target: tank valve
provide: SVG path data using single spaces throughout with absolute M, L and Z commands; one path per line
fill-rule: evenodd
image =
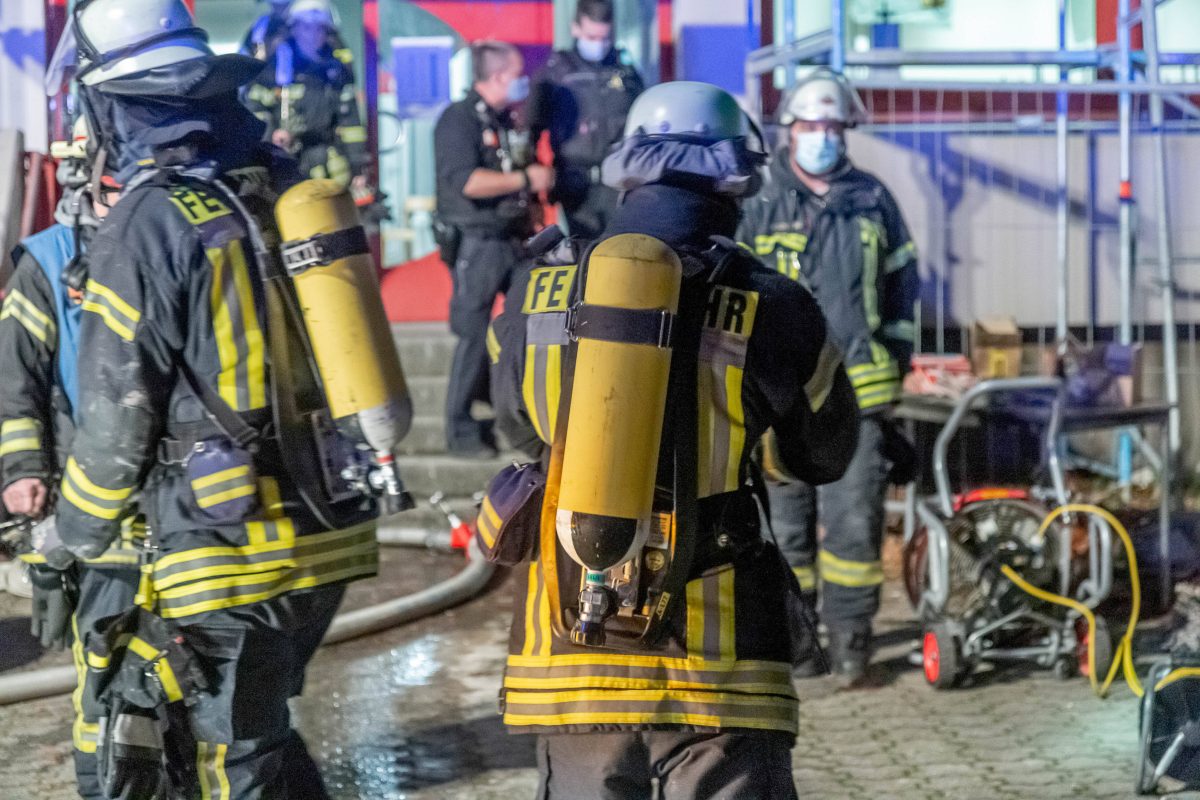
M 571 632 L 571 642 L 577 645 L 599 647 L 605 644 L 604 620 L 613 613 L 614 605 L 613 591 L 606 586 L 603 572 L 587 570 L 585 580 L 585 584 L 579 596 L 579 616 Z

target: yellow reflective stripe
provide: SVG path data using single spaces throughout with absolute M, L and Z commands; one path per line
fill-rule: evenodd
M 616 666 L 654 668 L 682 671 L 706 671 L 732 673 L 747 672 L 773 672 L 790 677 L 791 665 L 781 662 L 743 659 L 731 662 L 693 657 L 671 657 L 647 655 L 628 655 L 616 653 L 573 653 L 544 656 L 530 656 L 510 654 L 506 662 L 513 667 L 548 668 L 583 666 Z
M 792 571 L 796 579 L 799 586 L 802 591 L 809 591 L 816 588 L 816 581 L 817 577 L 816 570 L 813 566 L 803 566 L 799 567 L 792 567 Z
M 608 724 L 615 725 L 686 725 L 710 728 L 744 728 L 781 731 L 795 733 L 796 726 L 782 721 L 752 716 L 742 717 L 708 715 L 703 714 L 663 712 L 655 713 L 629 712 L 585 712 L 548 715 L 529 715 L 506 712 L 503 719 L 507 726 L 554 726 Z
M 339 139 L 344 143 L 353 144 L 365 142 L 367 138 L 367 134 L 366 129 L 362 126 L 347 126 L 345 127 L 336 127 L 335 132 Z
M 886 257 L 885 264 L 886 273 L 890 273 L 906 266 L 914 260 L 917 254 L 915 245 L 911 240 L 895 250 Z
M 231 313 L 222 291 L 226 278 L 225 273 L 229 268 L 223 248 L 211 248 L 206 251 L 213 270 L 210 300 L 215 340 L 217 346 L 220 369 L 218 377 L 218 391 L 223 400 L 235 410 L 239 407 L 236 384 L 236 369 L 238 360 L 237 345 L 234 337 Z
M 704 650 L 705 615 L 704 604 L 703 579 L 699 578 L 689 581 L 686 585 L 686 650 L 689 656 L 700 656 L 707 655 Z
M 885 337 L 907 342 L 915 342 L 916 328 L 914 321 L 910 320 L 899 320 L 883 324 L 881 332 Z
M 546 351 L 546 395 L 547 417 L 552 429 L 550 433 L 553 437 L 553 430 L 556 425 L 561 396 L 562 374 L 562 355 L 563 347 L 559 345 L 549 345 Z
M 755 236 L 754 249 L 758 255 L 767 255 L 778 246 L 796 252 L 805 252 L 808 241 L 808 235 L 801 233 L 778 233 L 780 234 L 760 235 Z
M 501 346 L 493 326 L 489 325 L 487 330 L 486 341 L 486 346 L 490 362 L 494 365 L 498 363 L 501 355 Z
M 881 561 L 861 562 L 839 558 L 826 550 L 822 550 L 819 555 L 819 559 L 821 579 L 826 582 L 849 587 L 862 587 L 878 585 L 884 581 Z
M 71 695 L 74 712 L 74 719 L 72 729 L 72 738 L 75 749 L 86 754 L 95 754 L 97 745 L 98 724 L 85 722 L 82 699 L 87 673 L 87 665 L 92 654 L 88 653 L 85 661 L 85 653 L 79 632 L 77 614 L 73 614 L 71 620 L 73 639 L 71 647 L 72 657 L 77 679 L 76 686 Z
M 525 354 L 524 372 L 522 382 L 522 396 L 524 403 L 524 407 L 530 419 L 539 438 L 543 441 L 549 443 L 551 433 L 542 429 L 537 411 L 537 394 L 535 360 L 537 356 L 537 345 L 526 345 Z
M 492 548 L 495 543 L 495 535 L 499 532 L 501 525 L 501 520 L 489 498 L 485 496 L 481 505 L 481 510 L 477 520 L 477 527 L 487 547 Z
M 14 289 L 9 293 L 0 309 L 0 320 L 12 317 L 33 336 L 44 344 L 49 344 L 49 340 L 56 332 L 56 325 L 18 290 Z
M 109 666 L 111 659 L 108 657 L 91 652 L 87 652 L 86 655 L 87 666 L 96 669 L 104 669 Z
M 196 503 L 200 508 L 207 509 L 220 504 L 251 495 L 256 494 L 256 487 L 250 483 L 229 489 L 219 493 L 203 497 L 196 497 Z
M 88 279 L 86 286 L 86 290 L 106 299 L 114 309 L 135 325 L 140 321 L 140 312 L 125 301 L 112 290 L 93 279 Z
M 780 682 L 761 682 L 711 683 L 696 681 L 662 680 L 617 676 L 584 675 L 555 678 L 532 677 L 527 679 L 505 675 L 504 688 L 536 690 L 561 689 L 611 689 L 716 691 L 734 688 L 739 692 L 750 694 L 779 694 L 785 690 Z
M 134 487 L 118 489 L 110 489 L 99 486 L 86 477 L 84 472 L 73 456 L 68 459 L 66 470 L 78 485 L 80 489 L 100 499 L 112 501 L 125 501 L 132 493 Z
M 822 408 L 831 391 L 839 369 L 841 365 L 841 354 L 837 347 L 827 337 L 819 354 L 817 363 L 809 379 L 805 384 L 804 391 L 811 410 L 815 413 Z
M 717 579 L 718 585 L 717 589 L 719 634 L 718 638 L 720 660 L 725 661 L 732 661 L 736 659 L 735 646 L 736 637 L 735 624 L 735 569 L 726 569 L 718 574 Z
M 36 553 L 26 553 L 18 555 L 17 558 L 22 562 L 28 564 L 42 564 L 46 563 L 46 559 L 44 555 L 34 552 Z
M 745 424 L 742 400 L 743 368 L 730 365 L 725 370 L 725 388 L 729 434 L 727 463 L 725 467 L 725 491 L 735 491 L 740 486 L 740 469 L 745 441 Z
M 130 651 L 147 661 L 155 661 L 160 655 L 160 651 L 141 638 L 135 636 L 130 639 L 127 646 Z
M 193 490 L 203 489 L 235 478 L 249 475 L 250 471 L 249 466 L 243 465 L 230 468 L 195 479 L 190 482 Z
M 683 702 L 738 705 L 762 708 L 779 704 L 784 700 L 788 706 L 794 702 L 792 698 L 742 694 L 738 692 L 724 692 L 690 691 L 672 692 L 636 689 L 632 690 L 617 690 L 601 693 L 579 690 L 540 692 L 528 692 L 514 691 L 506 694 L 506 703 L 512 705 L 540 705 L 579 702 L 641 702 L 667 700 Z
M 273 520 L 277 520 L 285 518 L 283 503 L 276 478 L 269 476 L 260 476 L 258 480 L 260 499 L 266 518 Z
M 40 432 L 41 424 L 36 418 L 12 418 L 3 420 L 0 424 L 0 437 L 4 437 L 14 433 L 31 431 L 36 433 Z
M 134 330 L 140 320 L 140 313 L 121 298 L 113 290 L 90 278 L 86 285 L 86 294 L 82 304 L 82 309 L 96 314 L 101 317 L 107 327 L 125 341 L 132 341 L 134 337 Z
M 527 579 L 527 589 L 525 603 L 525 627 L 522 654 L 526 656 L 533 656 L 536 640 L 535 628 L 540 586 L 538 571 L 539 562 L 534 561 L 529 564 Z
M 184 699 L 182 691 L 175 674 L 167 659 L 163 656 L 155 662 L 154 668 L 162 686 L 168 702 L 176 702 Z
M 354 556 L 375 553 L 377 545 L 373 542 L 366 542 L 345 548 L 263 564 L 226 565 L 202 568 L 188 574 L 193 580 L 185 585 L 167 589 L 161 588 L 167 581 L 156 583 L 157 595 L 160 601 L 180 599 L 198 593 L 257 585 L 281 576 L 287 572 L 308 567 L 314 567 Z M 171 583 L 177 584 L 183 582 L 173 575 Z M 279 568 L 264 569 L 269 564 Z
M 295 543 L 279 541 L 257 545 L 235 546 L 213 546 L 188 550 L 163 556 L 154 561 L 155 571 L 162 571 L 172 566 L 201 559 L 220 558 L 238 559 L 250 555 L 260 554 L 290 549 Z M 370 522 L 344 529 L 302 536 L 299 546 L 308 548 L 333 540 L 343 538 L 351 539 L 370 530 L 374 530 L 375 522 Z
M 0 458 L 18 452 L 41 451 L 41 441 L 37 438 L 32 437 L 24 438 L 12 439 L 0 442 Z
M 713 382 L 714 378 L 710 364 L 700 362 L 697 380 L 698 439 L 697 444 L 697 497 L 705 497 L 712 494 L 712 476 L 715 469 L 713 462 L 714 438 L 716 434 L 715 416 L 716 412 L 713 406 Z
M 233 277 L 241 309 L 246 351 L 246 363 L 249 399 L 247 410 L 266 407 L 265 356 L 264 340 L 259 324 L 245 254 L 241 240 L 235 240 L 228 245 L 233 269 Z
M 12 289 L 6 298 L 6 304 L 9 302 L 19 305 L 27 312 L 32 319 L 44 327 L 48 330 L 53 330 L 55 326 L 54 319 L 40 309 L 25 295 L 17 289 Z
M 874 387 L 867 389 L 856 389 L 857 401 L 860 409 L 866 409 L 899 400 L 901 393 L 901 386 L 897 380 L 888 385 Z
M 538 603 L 537 622 L 539 637 L 538 655 L 543 657 L 550 656 L 552 636 L 550 617 L 550 598 L 549 593 L 544 587 Z
M 224 744 L 219 744 L 197 741 L 197 771 L 199 779 L 202 800 L 230 800 L 230 786 L 225 767 L 225 760 L 228 746 Z
M 862 284 L 864 308 L 868 326 L 872 332 L 877 330 L 880 324 L 877 281 L 879 266 L 880 231 L 875 222 L 865 217 L 859 217 L 863 250 L 863 271 Z

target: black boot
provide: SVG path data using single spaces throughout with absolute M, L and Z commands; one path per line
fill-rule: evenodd
M 829 644 L 827 652 L 832 672 L 851 685 L 861 683 L 866 677 L 871 651 L 871 626 L 868 622 L 834 623 L 827 622 L 829 638 Z

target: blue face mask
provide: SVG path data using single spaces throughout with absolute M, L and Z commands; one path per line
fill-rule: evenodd
M 793 143 L 793 157 L 802 170 L 811 175 L 818 176 L 828 173 L 837 166 L 844 152 L 844 142 L 840 136 L 822 131 L 796 133 Z
M 530 80 L 528 76 L 523 75 L 510 82 L 507 88 L 506 98 L 509 103 L 518 103 L 526 99 L 530 92 Z
M 608 38 L 598 40 L 590 39 L 576 39 L 576 49 L 582 59 L 591 62 L 602 62 L 612 49 L 612 40 Z

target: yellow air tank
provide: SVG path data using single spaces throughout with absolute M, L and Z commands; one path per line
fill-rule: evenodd
M 381 298 L 379 285 L 352 195 L 333 180 L 306 180 L 286 191 L 277 201 L 276 216 L 282 238 L 285 264 L 292 277 L 330 410 L 339 427 L 359 430 L 366 444 L 380 454 L 391 454 L 410 428 L 413 408 Z
M 606 570 L 633 557 L 645 543 L 649 530 L 672 353 L 665 336 L 678 309 L 682 269 L 677 255 L 662 241 L 642 234 L 623 234 L 601 241 L 590 254 L 582 307 L 578 311 L 574 332 L 578 339 L 564 447 L 556 527 L 558 538 L 571 558 L 591 570 Z

